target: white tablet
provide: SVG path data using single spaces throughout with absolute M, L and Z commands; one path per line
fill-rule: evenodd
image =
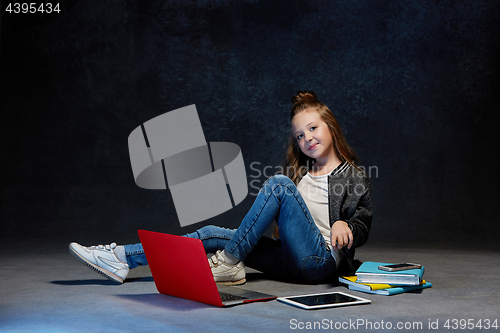
M 325 293 L 314 294 L 282 297 L 277 298 L 278 301 L 304 309 L 320 309 L 324 308 L 346 306 L 364 304 L 368 304 L 372 302 L 370 300 L 359 297 L 342 292 L 329 292 Z

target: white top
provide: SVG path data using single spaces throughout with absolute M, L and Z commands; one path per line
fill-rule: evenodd
M 319 229 L 330 249 L 338 267 L 343 256 L 342 251 L 334 250 L 331 244 L 330 232 L 329 209 L 328 186 L 328 177 L 331 173 L 319 176 L 314 176 L 308 173 L 302 178 L 297 187 L 299 192 L 307 206 L 315 223 Z M 343 171 L 344 166 L 337 171 Z

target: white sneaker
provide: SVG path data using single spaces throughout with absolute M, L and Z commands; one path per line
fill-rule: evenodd
M 221 251 L 217 251 L 215 255 L 208 259 L 210 267 L 216 283 L 226 285 L 238 285 L 246 283 L 246 278 L 245 267 L 242 261 L 241 261 L 234 265 L 230 265 L 224 262 L 224 258 L 220 254 Z
M 82 246 L 78 243 L 72 242 L 69 246 L 70 253 L 82 263 L 97 272 L 101 274 L 110 280 L 122 284 L 128 274 L 130 269 L 127 263 L 120 260 L 115 253 L 116 243 L 104 246 L 102 245 L 87 247 Z

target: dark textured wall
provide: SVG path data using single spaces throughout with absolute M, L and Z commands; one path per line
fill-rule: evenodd
M 182 234 L 209 223 L 236 228 L 255 197 L 251 195 L 236 208 L 210 220 L 180 229 L 170 192 L 145 190 L 135 186 L 128 156 L 127 137 L 141 123 L 170 110 L 196 103 L 207 141 L 230 141 L 241 146 L 249 180 L 257 187 L 266 177 L 258 174 L 268 165 L 267 176 L 281 163 L 289 129 L 288 118 L 290 97 L 298 90 L 313 90 L 334 111 L 348 139 L 372 177 L 375 210 L 372 239 L 396 241 L 477 240 L 495 241 L 500 235 L 498 219 L 498 94 L 500 37 L 499 8 L 498 0 L 459 1 L 417 0 L 387 1 L 178 1 L 61 1 L 61 14 L 31 16 L 2 13 L 1 68 L 1 235 L 13 237 L 60 236 L 71 240 L 85 237 L 114 240 L 134 236 L 138 228 Z

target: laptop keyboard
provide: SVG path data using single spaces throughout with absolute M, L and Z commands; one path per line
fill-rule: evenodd
M 238 300 L 247 299 L 244 297 L 238 296 L 226 293 L 220 292 L 219 292 L 221 299 L 224 303 L 224 301 Z

